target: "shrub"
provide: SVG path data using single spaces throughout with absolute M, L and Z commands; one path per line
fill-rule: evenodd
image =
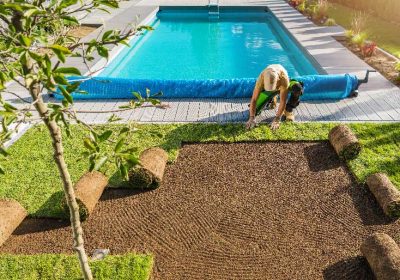
M 307 0 L 303 0 L 297 7 L 298 10 L 303 13 L 306 12 L 307 6 Z
M 367 38 L 367 34 L 364 32 L 363 32 L 355 34 L 351 39 L 351 42 L 356 45 L 360 48 L 362 48 L 364 45 Z
M 364 57 L 370 57 L 374 54 L 377 47 L 377 44 L 374 42 L 366 42 L 365 44 L 361 46 L 361 51 Z
M 329 2 L 326 0 L 318 0 L 318 1 L 313 7 L 313 11 L 312 18 L 315 20 L 319 21 L 324 19 L 328 17 L 327 16 L 329 6 Z
M 302 4 L 305 0 L 290 0 L 289 3 L 291 6 L 296 7 L 297 7 Z
M 351 30 L 352 30 L 354 34 L 360 34 L 365 28 L 367 21 L 367 16 L 365 13 L 361 12 L 356 12 L 353 17 L 351 23 Z
M 396 65 L 395 63 L 395 70 L 399 72 L 398 73 L 397 81 L 400 82 L 400 61 L 397 61 Z
M 336 21 L 332 18 L 328 18 L 325 23 L 326 26 L 335 26 L 336 25 Z
M 349 29 L 350 30 L 346 30 L 345 32 L 345 36 L 348 40 L 352 40 L 351 39 L 354 35 L 354 34 L 353 30 Z

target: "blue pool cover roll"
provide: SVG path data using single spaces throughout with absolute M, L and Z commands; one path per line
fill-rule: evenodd
M 77 77 L 71 77 L 69 81 L 83 80 L 79 87 L 79 91 L 87 92 L 85 94 L 77 92 L 73 94 L 74 99 L 131 99 L 134 97 L 132 92 L 139 92 L 145 95 L 146 89 L 150 90 L 152 95 L 158 92 L 163 92 L 162 99 L 183 98 L 222 98 L 226 99 L 237 98 L 250 98 L 252 94 L 256 80 L 252 78 L 235 79 L 195 80 L 157 80 L 135 79 L 128 79 L 105 77 L 95 77 L 86 79 Z M 312 75 L 297 77 L 295 79 L 304 83 L 304 93 L 300 100 L 340 99 L 347 98 L 357 86 L 358 80 L 355 75 L 344 74 L 346 75 Z M 56 98 L 63 99 L 62 95 L 56 93 Z

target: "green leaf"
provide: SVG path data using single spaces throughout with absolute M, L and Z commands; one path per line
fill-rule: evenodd
M 4 148 L 0 147 L 0 154 L 4 156 L 5 157 L 9 155 L 9 154 Z
M 106 131 L 100 135 L 98 136 L 100 137 L 98 137 L 100 141 L 105 141 L 109 139 L 109 138 L 112 134 L 113 133 L 112 130 L 108 130 Z
M 103 46 L 98 46 L 97 49 L 98 54 L 102 57 L 107 58 L 108 58 L 109 54 L 109 52 L 107 48 Z
M 30 57 L 32 57 L 35 61 L 40 62 L 43 60 L 43 56 L 40 55 L 34 52 L 28 51 Z
M 132 166 L 138 165 L 139 164 L 139 160 L 137 156 L 131 155 L 126 158 L 126 159 L 128 163 Z
M 150 31 L 154 30 L 154 28 L 150 26 L 139 26 L 138 28 L 137 26 L 137 31 L 142 31 L 143 30 Z
M 135 92 L 131 93 L 140 101 L 144 99 L 143 98 L 140 94 L 141 93 Z
M 22 34 L 21 33 L 18 37 L 19 42 L 23 45 L 23 46 L 28 47 L 30 46 L 32 41 L 31 38 L 28 37 Z
M 65 55 L 67 54 L 71 54 L 71 51 L 67 48 L 63 46 L 57 45 L 53 45 L 49 48 L 52 49 L 54 53 L 58 58 L 58 59 L 64 63 L 65 63 Z
M 5 174 L 5 170 L 0 164 L 0 174 L 3 175 Z
M 65 63 L 66 59 L 64 53 L 56 49 L 53 49 L 54 54 L 56 55 L 61 62 Z
M 0 111 L 0 117 L 6 118 L 9 117 L 14 117 L 15 115 L 15 113 L 14 112 L 4 111 Z
M 71 94 L 66 90 L 64 86 L 59 86 L 60 92 L 61 90 L 63 97 L 69 102 L 67 103 L 73 104 L 73 98 Z
M 79 22 L 75 17 L 69 16 L 61 16 L 61 18 L 65 21 L 69 23 L 79 24 Z
M 119 117 L 114 114 L 112 114 L 107 121 L 107 122 L 112 123 L 110 122 L 115 122 L 123 119 Z
M 120 130 L 119 135 L 129 132 L 129 128 L 128 127 L 124 127 Z
M 159 100 L 152 98 L 148 98 L 148 100 L 146 101 L 148 101 L 153 105 L 157 105 L 161 103 L 160 100 Z
M 85 138 L 84 141 L 84 147 L 88 149 L 89 150 L 95 151 L 96 149 L 96 147 L 95 146 L 90 138 Z
M 31 8 L 33 9 L 30 9 L 26 11 L 25 12 L 23 15 L 25 18 L 28 18 L 34 15 L 38 14 L 42 14 L 45 12 L 38 10 L 40 9 L 35 8 Z
M 5 110 L 9 112 L 15 111 L 18 109 L 9 103 L 4 103 L 3 106 Z
M 124 179 L 128 179 L 128 171 L 127 167 L 123 164 L 120 164 L 119 166 L 119 170 L 121 175 Z
M 57 50 L 65 54 L 71 54 L 71 51 L 67 48 L 63 46 L 55 44 L 55 45 L 50 46 L 51 49 L 53 50 Z
M 122 148 L 124 144 L 125 140 L 125 139 L 123 136 L 117 143 L 114 149 L 114 150 L 116 153 L 120 151 Z
M 61 10 L 76 4 L 79 1 L 77 0 L 64 0 L 59 2 L 61 2 L 61 3 L 58 8 L 60 10 Z
M 109 157 L 105 156 L 101 158 L 97 161 L 96 162 L 95 166 L 94 164 L 93 170 L 96 170 L 97 171 L 104 165 L 108 158 Z
M 69 83 L 67 79 L 65 78 L 63 74 L 57 74 L 53 76 L 54 80 L 60 85 L 69 85 Z
M 73 67 L 62 67 L 58 68 L 53 72 L 60 73 L 68 75 L 75 75 L 80 76 L 81 74 L 81 73 L 77 68 Z
M 104 41 L 108 39 L 113 32 L 113 30 L 109 30 L 105 32 L 102 37 L 102 41 Z

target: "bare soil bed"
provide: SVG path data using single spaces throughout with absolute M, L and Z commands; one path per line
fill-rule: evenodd
M 364 57 L 361 52 L 359 48 L 351 44 L 345 39 L 337 39 L 340 43 L 351 51 L 355 54 L 361 59 L 384 76 L 387 79 L 400 88 L 400 80 L 398 80 L 399 74 L 395 69 L 395 65 L 396 61 L 383 54 L 377 49 L 374 54 L 370 57 Z
M 137 192 L 130 190 L 109 190 L 104 193 L 100 202 L 84 225 L 86 247 L 90 253 L 96 248 L 109 248 L 113 254 L 128 252 L 149 252 L 155 255 L 153 279 L 373 279 L 371 271 L 359 250 L 361 244 L 368 235 L 376 231 L 387 233 L 399 242 L 400 222 L 388 220 L 367 188 L 356 183 L 344 164 L 338 158 L 328 142 L 269 142 L 264 143 L 206 144 L 191 144 L 183 145 L 176 163 L 168 166 L 161 187 L 155 191 Z M 71 253 L 71 233 L 66 221 L 27 219 L 0 249 L 0 253 Z

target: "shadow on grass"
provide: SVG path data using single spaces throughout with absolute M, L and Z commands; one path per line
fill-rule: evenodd
M 54 193 L 53 193 L 47 201 L 39 208 L 37 212 L 35 212 L 33 216 L 38 217 L 47 217 L 56 218 L 67 219 L 67 216 L 66 216 L 62 207 L 62 202 L 65 196 L 63 191 L 59 191 Z
M 323 275 L 325 280 L 335 280 L 339 279 L 358 280 L 374 280 L 376 279 L 365 258 L 361 256 L 351 257 L 340 261 L 328 267 L 323 271 Z

